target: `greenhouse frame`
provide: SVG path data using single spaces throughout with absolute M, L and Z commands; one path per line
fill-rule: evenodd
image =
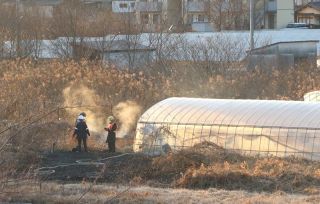
M 156 104 L 147 110 L 140 118 L 137 125 L 136 137 L 134 143 L 134 152 L 144 152 L 150 154 L 159 154 L 191 147 L 197 144 L 205 142 L 211 142 L 227 150 L 233 150 L 246 155 L 259 155 L 266 156 L 271 155 L 283 157 L 292 155 L 313 160 L 320 160 L 320 103 L 307 101 L 286 101 L 264 100 L 243 100 L 221 99 L 179 98 L 168 98 Z
M 320 91 L 312 91 L 314 92 L 310 92 L 304 95 L 304 101 L 307 101 L 320 102 Z

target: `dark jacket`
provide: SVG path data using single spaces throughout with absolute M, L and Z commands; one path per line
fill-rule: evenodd
M 81 121 L 78 123 L 77 123 L 74 131 L 74 135 L 76 135 L 81 138 L 83 138 L 87 137 L 88 134 L 90 137 L 90 133 L 86 123 L 87 122 Z
M 114 124 L 109 124 L 105 129 L 108 133 L 107 141 L 105 142 L 114 142 L 116 138 L 116 134 L 115 131 L 117 130 L 117 126 L 116 123 L 112 123 Z

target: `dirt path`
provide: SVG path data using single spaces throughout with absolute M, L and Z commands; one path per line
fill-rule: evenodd
M 288 203 L 297 204 L 312 203 L 316 204 L 320 203 L 320 196 L 316 195 L 312 196 L 292 194 L 287 194 L 283 192 L 277 192 L 272 194 L 266 193 L 252 193 L 244 191 L 232 191 L 220 190 L 212 188 L 205 190 L 172 189 L 168 188 L 156 188 L 144 186 L 133 186 L 111 185 L 106 184 L 102 185 L 92 185 L 91 183 L 73 184 L 64 184 L 52 182 L 42 183 L 41 193 L 37 186 L 27 185 L 21 185 L 14 190 L 25 192 L 22 194 L 14 194 L 9 201 L 15 202 L 24 200 L 23 201 L 35 203 L 113 203 L 126 204 L 137 203 L 160 204 L 164 203 L 187 204 L 194 204 L 198 203 L 205 204 L 219 203 L 217 204 L 240 203 L 248 203 L 246 204 L 261 203 L 265 204 Z

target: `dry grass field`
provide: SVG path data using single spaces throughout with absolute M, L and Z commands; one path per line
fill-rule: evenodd
M 244 156 L 220 148 L 210 143 L 199 144 L 193 148 L 156 157 L 132 153 L 132 142 L 134 135 L 134 127 L 124 125 L 124 121 L 128 119 L 127 115 L 145 110 L 156 102 L 171 96 L 210 97 L 215 98 L 301 99 L 305 92 L 318 89 L 320 75 L 309 70 L 299 69 L 294 71 L 266 73 L 259 71 L 237 76 L 209 75 L 205 78 L 196 79 L 197 73 L 186 73 L 184 69 L 177 68 L 169 75 L 148 75 L 143 72 L 122 71 L 104 67 L 94 63 L 69 61 L 37 62 L 22 60 L 20 61 L 0 61 L 0 84 L 2 89 L 0 96 L 0 202 L 53 203 L 320 203 L 320 163 L 294 158 L 264 158 Z M 119 121 L 120 127 L 126 127 L 127 134 L 118 140 L 118 153 L 112 154 L 105 152 L 105 139 L 99 131 L 105 123 L 104 119 L 121 103 L 130 100 L 126 104 L 138 104 L 139 108 L 118 117 L 125 120 Z M 71 137 L 75 116 L 82 111 L 89 113 L 88 124 L 94 130 L 89 140 L 90 153 L 77 153 L 69 151 L 75 146 L 75 142 Z M 85 110 L 77 109 L 72 106 L 84 107 L 89 106 Z M 130 122 L 134 124 L 136 116 Z M 51 167 L 39 171 L 43 167 Z
M 180 203 L 307 203 L 320 203 L 320 163 L 292 158 L 263 158 L 242 156 L 233 152 L 229 152 L 209 143 L 203 143 L 193 148 L 163 156 L 151 157 L 140 154 L 119 152 L 115 154 L 98 151 L 94 151 L 87 153 L 81 153 L 61 151 L 42 155 L 41 160 L 29 173 L 29 177 L 7 180 L 3 185 L 0 200 L 10 202 L 51 203 Z M 38 167 L 54 167 L 55 173 L 37 172 Z
M 40 203 L 117 203 L 121 204 L 134 203 L 148 203 L 152 204 L 173 203 L 182 204 L 205 203 L 209 204 L 214 203 L 242 203 L 251 204 L 255 203 L 259 204 L 276 203 L 289 203 L 296 204 L 313 203 L 315 204 L 320 202 L 320 195 L 314 195 L 288 194 L 280 191 L 273 193 L 261 193 L 242 191 L 241 190 L 233 191 L 222 190 L 211 188 L 204 190 L 199 190 L 163 188 L 158 188 L 146 186 L 129 186 L 106 184 L 95 185 L 92 187 L 90 183 L 72 184 L 51 183 L 43 183 L 41 193 L 38 185 L 19 185 L 16 191 L 25 192 L 21 194 L 13 193 L 7 194 L 6 200 L 13 202 Z

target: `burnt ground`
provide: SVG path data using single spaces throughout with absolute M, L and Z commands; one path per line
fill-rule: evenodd
M 269 158 L 249 157 L 243 156 L 233 152 L 228 152 L 212 144 L 202 144 L 196 147 L 173 154 L 173 153 L 157 157 L 150 157 L 140 154 L 128 154 L 119 156 L 124 153 L 91 152 L 87 153 L 67 152 L 57 152 L 43 155 L 42 161 L 38 166 L 45 167 L 69 164 L 69 166 L 55 168 L 55 172 L 49 175 L 42 175 L 41 180 L 57 181 L 65 183 L 72 183 L 86 180 L 95 181 L 102 184 L 145 185 L 155 187 L 186 188 L 191 189 L 205 189 L 214 188 L 228 190 L 243 190 L 251 192 L 273 192 L 282 191 L 287 193 L 320 194 L 320 162 L 311 161 L 294 158 L 279 158 L 273 157 Z M 78 160 L 86 161 L 88 165 L 76 165 Z M 108 157 L 114 157 L 114 158 L 98 163 L 96 161 Z
M 98 179 L 98 181 L 109 182 L 115 182 L 115 176 L 116 176 L 119 164 L 126 163 L 131 160 L 132 155 L 125 155 L 121 157 L 117 157 L 113 159 L 102 161 L 98 160 L 121 155 L 123 153 L 111 153 L 99 151 L 91 152 L 65 152 L 61 151 L 43 155 L 43 158 L 41 162 L 39 167 L 54 167 L 54 173 L 46 174 L 41 175 L 42 179 L 50 180 L 54 180 L 67 182 L 80 181 L 86 179 L 93 180 Z M 48 170 L 47 168 L 42 170 Z

